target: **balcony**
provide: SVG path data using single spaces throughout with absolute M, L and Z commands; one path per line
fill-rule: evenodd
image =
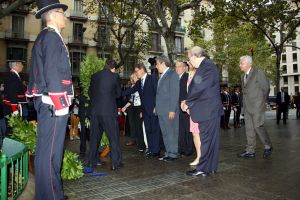
M 5 34 L 5 39 L 13 41 L 29 41 L 29 33 L 27 32 L 20 32 L 6 31 Z
M 70 19 L 72 20 L 87 21 L 88 19 L 87 15 L 85 15 L 82 11 L 78 11 L 72 10 L 74 11 L 71 11 L 70 15 Z
M 187 33 L 186 32 L 186 27 L 182 26 L 178 25 L 180 26 L 176 26 L 175 32 L 183 34 Z
M 68 37 L 68 45 L 77 46 L 88 46 L 88 40 L 87 38 L 75 37 Z

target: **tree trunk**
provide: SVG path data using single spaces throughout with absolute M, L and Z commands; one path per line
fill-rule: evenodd
M 164 34 L 163 36 L 165 40 L 168 54 L 168 57 L 170 61 L 171 67 L 174 67 L 175 64 L 174 61 L 176 59 L 175 44 L 175 34 L 174 32 L 172 33 Z
M 276 83 L 275 94 L 277 94 L 280 90 L 280 66 L 281 56 L 281 52 L 278 50 L 276 50 Z

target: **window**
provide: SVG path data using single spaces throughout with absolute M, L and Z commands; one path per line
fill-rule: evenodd
M 100 26 L 98 32 L 99 36 L 99 40 L 100 44 L 105 45 L 109 45 L 110 43 L 110 36 L 109 27 L 107 26 Z
M 175 52 L 180 54 L 184 52 L 183 41 L 183 37 L 175 37 Z
M 181 26 L 182 19 L 180 18 L 178 18 L 177 26 L 181 27 L 179 26 Z
M 292 55 L 293 59 L 293 62 L 297 62 L 297 53 L 293 53 Z
M 295 93 L 296 95 L 299 91 L 299 86 L 295 86 L 294 89 L 295 87 Z
M 83 12 L 83 7 L 82 0 L 74 0 L 74 11 L 77 12 Z
M 286 65 L 282 65 L 282 73 L 287 73 L 287 66 Z
M 296 73 L 298 72 L 298 65 L 297 64 L 293 64 L 293 72 Z
M 78 23 L 74 23 L 73 26 L 73 38 L 74 42 L 82 42 L 83 40 L 83 24 Z
M 286 63 L 286 54 L 282 54 L 282 63 Z
M 27 53 L 27 49 L 24 48 L 10 47 L 7 50 L 7 60 L 21 60 L 26 61 Z
M 152 33 L 151 49 L 151 51 L 153 51 L 160 52 L 161 50 L 161 38 L 159 34 L 157 33 Z
M 296 42 L 292 42 L 292 47 L 293 45 L 292 50 L 293 51 L 297 51 L 297 47 L 296 49 L 297 45 L 297 43 Z
M 299 79 L 298 75 L 296 76 L 294 76 L 294 83 L 297 84 L 299 83 Z
M 288 84 L 288 77 L 284 76 L 283 79 L 284 84 Z
M 78 75 L 80 71 L 80 64 L 83 59 L 83 58 L 85 55 L 85 53 L 77 52 L 71 52 L 70 54 L 71 66 L 72 70 L 72 74 Z
M 12 16 L 12 37 L 17 38 L 24 38 L 24 17 L 22 16 Z

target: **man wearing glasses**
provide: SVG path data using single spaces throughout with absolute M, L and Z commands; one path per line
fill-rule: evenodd
M 37 2 L 38 10 L 36 14 L 36 18 L 41 18 L 47 26 L 39 34 L 34 44 L 32 51 L 32 61 L 30 71 L 30 80 L 29 82 L 27 96 L 34 97 L 34 105 L 37 112 L 38 127 L 37 128 L 37 143 L 35 161 L 35 193 L 36 199 L 50 200 L 55 199 L 68 199 L 64 195 L 61 180 L 61 166 L 63 154 L 63 149 L 67 122 L 69 115 L 69 107 L 73 93 L 73 89 L 69 53 L 61 35 L 61 31 L 65 27 L 66 23 L 64 12 L 68 8 L 65 4 L 60 4 L 58 0 L 41 0 Z

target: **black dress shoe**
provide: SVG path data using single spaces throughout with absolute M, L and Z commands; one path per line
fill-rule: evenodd
M 255 153 L 250 153 L 246 151 L 245 151 L 240 154 L 238 154 L 238 157 L 245 158 L 251 158 L 255 157 Z
M 174 161 L 178 158 L 169 157 L 166 157 L 162 160 L 166 162 L 172 161 Z
M 186 175 L 193 176 L 199 176 L 199 175 L 203 176 L 207 176 L 207 173 L 200 171 L 199 171 L 195 169 L 194 170 L 188 171 L 187 170 Z
M 160 153 L 148 153 L 147 155 L 146 153 L 146 158 L 155 158 L 160 156 Z
M 116 165 L 112 165 L 111 170 L 116 171 L 114 170 L 118 170 L 123 167 L 124 167 L 124 164 L 123 163 L 119 163 L 121 164 L 114 166 Z
M 272 153 L 273 148 L 272 147 L 268 149 L 265 149 L 263 154 L 263 158 L 268 158 Z
M 69 199 L 67 195 L 64 195 L 63 200 L 68 200 Z

